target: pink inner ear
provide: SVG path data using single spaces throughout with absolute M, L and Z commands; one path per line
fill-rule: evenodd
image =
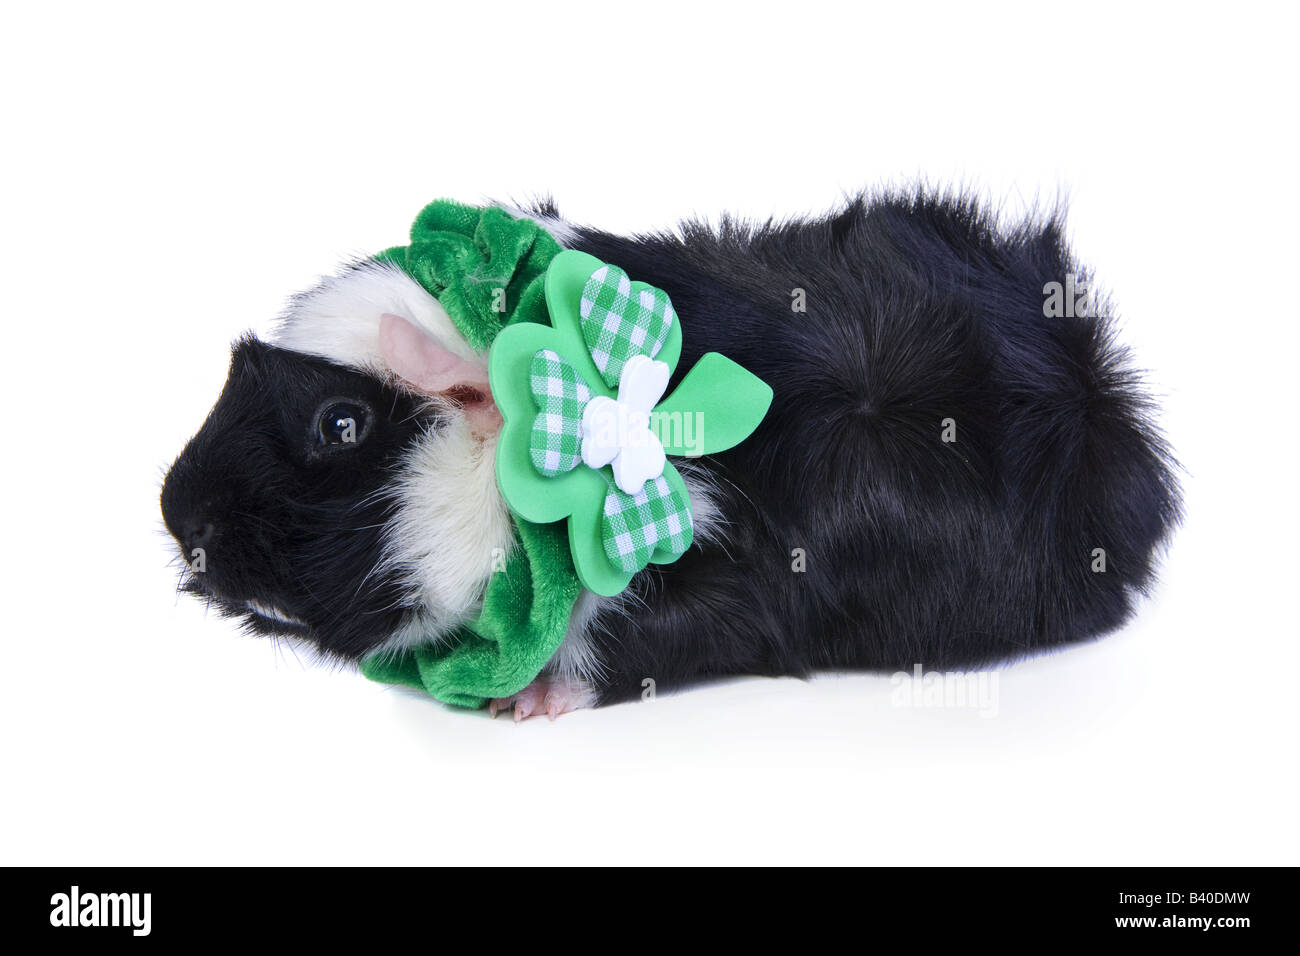
M 390 369 L 415 388 L 428 393 L 443 393 L 458 386 L 467 386 L 487 392 L 487 371 L 484 366 L 463 359 L 441 346 L 435 339 L 406 319 L 392 314 L 384 314 L 380 321 L 379 337 L 381 354 Z
M 475 431 L 492 435 L 500 428 L 501 419 L 490 392 L 487 368 L 481 364 L 465 360 L 446 349 L 430 335 L 403 317 L 386 313 L 381 316 L 379 331 L 380 352 L 386 364 L 396 375 L 421 392 L 443 396 L 462 406 Z

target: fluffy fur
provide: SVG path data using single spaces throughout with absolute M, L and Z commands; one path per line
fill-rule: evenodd
M 704 351 L 721 351 L 764 378 L 776 391 L 771 413 L 749 441 L 709 460 L 729 523 L 729 541 L 694 549 L 674 565 L 648 568 L 633 584 L 646 609 L 591 632 L 606 667 L 602 702 L 634 696 L 647 676 L 662 687 L 731 674 L 806 674 L 823 669 L 953 668 L 1002 661 L 1105 633 L 1122 625 L 1154 577 L 1154 554 L 1179 519 L 1180 506 L 1171 457 L 1152 421 L 1152 408 L 1107 315 L 1045 318 L 1044 286 L 1083 271 L 1065 247 L 1059 216 L 1002 228 L 971 200 L 913 193 L 855 202 L 826 219 L 752 226 L 725 219 L 718 229 L 688 222 L 679 234 L 627 238 L 582 229 L 573 244 L 668 292 L 688 331 L 679 369 L 689 369 Z M 806 292 L 807 314 L 791 312 L 794 289 Z M 945 418 L 956 423 L 957 442 L 941 441 Z M 1106 572 L 1093 572 L 1093 551 L 1106 550 Z M 792 571 L 794 548 L 806 557 L 805 572 Z
M 1064 246 L 1060 217 L 1036 218 L 1005 228 L 969 199 L 921 193 L 859 199 L 824 219 L 759 225 L 686 223 L 678 234 L 626 238 L 565 224 L 548 204 L 534 212 L 566 245 L 589 252 L 668 292 L 687 329 L 678 378 L 706 351 L 720 351 L 764 378 L 776 391 L 772 411 L 748 442 L 686 466 L 700 525 L 696 546 L 674 565 L 649 567 L 618 599 L 581 599 L 568 637 L 546 673 L 605 703 L 638 695 L 647 677 L 661 690 L 733 674 L 801 675 L 824 669 L 954 668 L 1005 660 L 1105 633 L 1121 625 L 1153 578 L 1155 554 L 1178 520 L 1180 506 L 1171 457 L 1152 420 L 1152 409 L 1106 314 L 1046 318 L 1043 286 L 1083 271 Z M 377 345 L 378 315 L 403 314 L 466 358 L 474 358 L 434 299 L 393 267 L 362 264 L 296 300 L 272 347 L 249 339 L 237 346 L 229 384 L 212 415 L 169 474 L 162 497 L 168 525 L 186 550 L 211 525 L 209 571 L 191 584 L 260 630 L 296 634 L 343 658 L 437 636 L 477 606 L 494 548 L 509 538 L 505 514 L 490 475 L 491 446 L 466 436 L 457 409 L 408 394 L 384 369 Z M 323 455 L 309 441 L 320 404 L 334 395 L 354 396 L 376 410 L 376 422 L 359 446 Z M 806 313 L 792 310 L 793 291 L 804 290 Z M 1096 548 L 1105 549 L 1106 571 L 1092 569 Z M 958 440 L 941 440 L 950 418 Z
M 407 274 L 389 262 L 361 261 L 322 281 L 316 288 L 295 297 L 275 328 L 270 341 L 283 348 L 323 358 L 384 377 L 388 371 L 380 351 L 379 328 L 381 315 L 388 313 L 402 316 L 415 323 L 458 357 L 486 365 L 486 356 L 477 354 L 461 337 L 442 305 Z
M 385 547 L 377 566 L 381 573 L 394 569 L 407 584 L 407 605 L 417 610 L 419 626 L 403 636 L 402 645 L 443 636 L 477 612 L 496 561 L 501 563 L 513 548 L 513 523 L 495 481 L 495 440 L 476 440 L 463 416 L 452 416 L 445 427 L 427 432 L 410 450 L 392 492 L 398 508 L 386 532 Z

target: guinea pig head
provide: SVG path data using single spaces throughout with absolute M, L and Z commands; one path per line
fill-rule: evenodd
M 349 269 L 296 299 L 267 342 L 249 335 L 235 344 L 227 382 L 203 426 L 185 447 L 165 477 L 161 498 L 164 521 L 184 557 L 183 587 L 257 632 L 302 638 L 329 656 L 356 659 L 383 647 L 397 648 L 440 637 L 477 611 L 489 577 L 513 545 L 510 518 L 494 482 L 495 443 L 500 424 L 487 381 L 486 356 L 474 354 L 436 301 L 408 276 L 391 266 L 371 262 Z

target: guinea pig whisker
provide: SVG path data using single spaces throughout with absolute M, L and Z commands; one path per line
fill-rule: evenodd
M 379 566 L 378 563 L 370 567 L 354 589 L 352 597 L 354 601 L 360 596 L 362 590 L 376 572 Z
M 353 533 L 385 527 L 387 523 L 385 521 L 371 524 L 345 528 L 339 528 L 338 530 L 349 533 Z
M 274 633 L 270 635 L 272 640 L 275 655 L 278 660 L 288 664 L 288 658 L 285 653 L 287 647 L 288 654 L 301 669 L 303 662 L 297 655 L 294 642 L 286 639 L 282 635 Z

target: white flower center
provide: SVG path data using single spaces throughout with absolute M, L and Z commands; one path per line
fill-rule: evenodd
M 661 476 L 666 466 L 666 456 L 660 440 L 650 427 L 652 409 L 662 398 L 670 377 L 669 365 L 638 354 L 627 361 L 621 372 L 617 400 L 604 396 L 594 397 L 584 408 L 582 423 L 582 459 L 590 467 L 598 469 L 608 464 L 612 465 L 616 485 L 627 494 L 639 494 L 645 482 Z

